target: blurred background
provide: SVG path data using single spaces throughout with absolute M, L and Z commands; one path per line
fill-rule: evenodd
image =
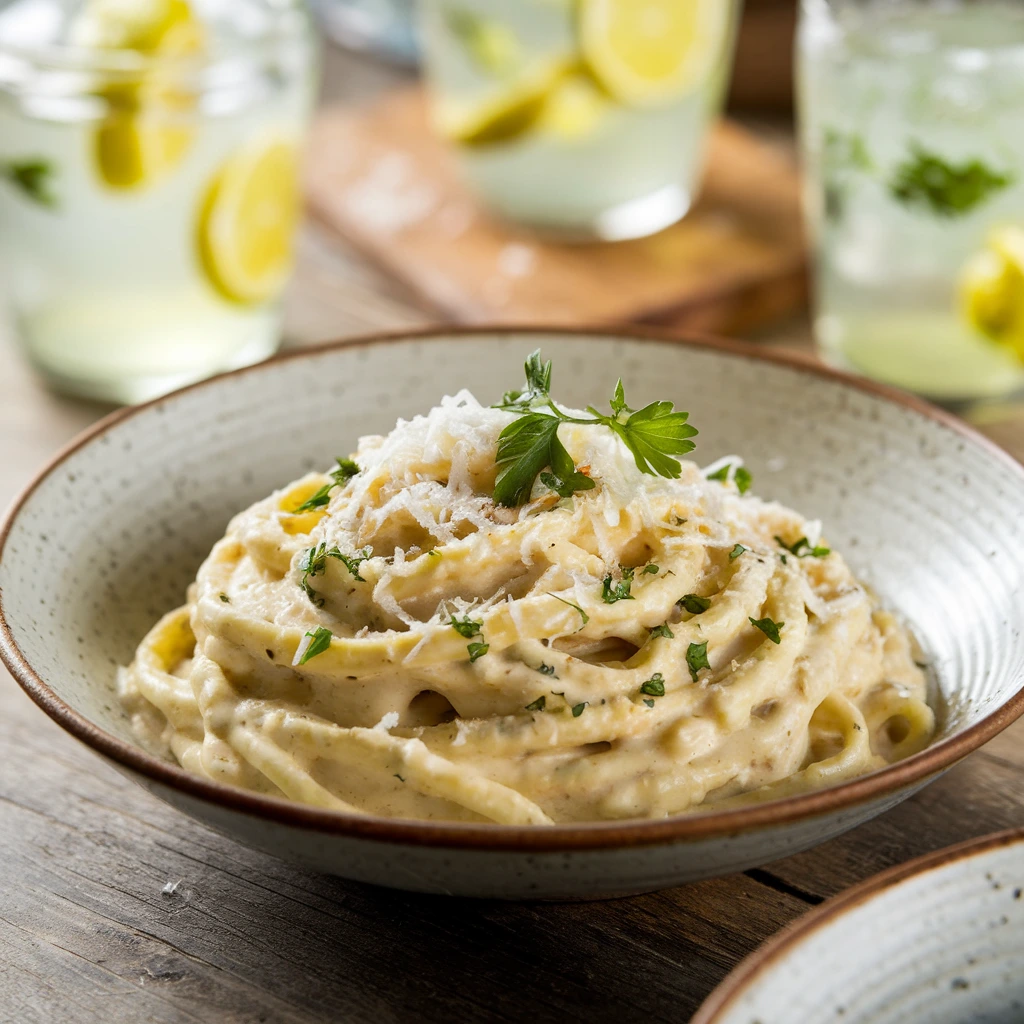
M 135 402 L 288 347 L 369 332 L 448 323 L 649 324 L 727 334 L 798 351 L 949 405 L 1012 449 L 1024 451 L 1017 399 L 1024 381 L 1024 158 L 1020 99 L 1024 78 L 1024 8 L 1007 0 L 361 0 L 118 0 L 0 0 L 0 259 L 3 267 L 0 366 L 7 429 L 63 437 L 112 404 Z

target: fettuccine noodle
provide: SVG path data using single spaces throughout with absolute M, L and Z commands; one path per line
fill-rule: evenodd
M 462 392 L 383 437 L 363 437 L 354 456 L 359 472 L 335 486 L 329 475 L 311 474 L 237 515 L 198 573 L 186 603 L 156 624 L 119 680 L 137 731 L 196 775 L 325 808 L 385 816 L 528 824 L 671 815 L 801 792 L 861 775 L 924 748 L 935 723 L 908 633 L 854 578 L 839 554 L 825 550 L 817 526 L 781 505 L 740 494 L 733 479 L 711 480 L 691 461 L 676 480 L 641 474 L 620 439 L 603 427 L 565 424 L 558 434 L 575 463 L 596 485 L 565 500 L 538 484 L 530 503 L 510 510 L 493 503 L 497 434 L 515 418 Z M 294 510 L 327 486 L 329 502 L 301 513 Z

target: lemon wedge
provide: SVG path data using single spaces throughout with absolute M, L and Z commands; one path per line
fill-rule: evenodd
M 107 82 L 96 92 L 107 104 L 107 115 L 94 131 L 92 144 L 95 162 L 102 182 L 114 190 L 130 190 L 145 186 L 179 163 L 189 147 L 192 133 L 185 123 L 196 105 L 193 97 L 185 93 L 171 73 L 158 62 L 152 69 L 124 79 Z M 205 33 L 186 0 L 90 0 L 75 26 L 72 36 L 76 44 L 99 49 L 131 50 L 165 62 L 200 54 L 205 46 Z
M 1020 359 L 1024 360 L 1024 228 L 1013 225 L 1004 225 L 992 231 L 984 248 L 972 257 L 965 266 L 960 278 L 960 299 L 963 314 L 968 323 L 987 338 L 1013 350 Z
M 622 103 L 635 106 L 659 105 L 690 93 L 704 82 L 712 70 L 723 58 L 724 43 L 729 31 L 731 5 L 722 0 L 581 0 L 579 15 L 579 41 L 583 57 L 593 75 L 612 97 Z
M 212 286 L 227 300 L 246 304 L 266 302 L 278 296 L 283 288 L 293 261 L 293 236 L 300 214 L 297 146 L 289 139 L 263 139 L 239 150 L 221 167 L 208 188 L 199 216 L 197 241 L 201 263 Z
M 531 130 L 543 111 L 547 100 L 573 67 L 575 62 L 568 58 L 553 58 L 538 63 L 484 98 L 468 101 L 456 98 L 441 99 L 434 111 L 435 124 L 441 135 L 453 142 L 467 146 L 483 146 L 509 141 Z

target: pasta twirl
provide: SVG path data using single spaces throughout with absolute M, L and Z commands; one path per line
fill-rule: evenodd
M 363 437 L 349 471 L 310 475 L 237 515 L 200 570 L 185 605 L 157 622 L 120 678 L 121 693 L 137 728 L 191 771 L 215 780 L 324 807 L 388 816 L 527 824 L 670 815 L 789 794 L 851 778 L 918 751 L 930 741 L 935 724 L 908 636 L 795 511 L 740 493 L 733 479 L 710 479 L 693 463 L 683 462 L 678 480 L 643 474 L 617 435 L 599 426 L 566 422 L 558 432 L 575 468 L 594 484 L 566 499 L 539 481 L 520 508 L 495 505 L 496 445 L 515 413 L 484 407 L 465 391 L 382 437 Z

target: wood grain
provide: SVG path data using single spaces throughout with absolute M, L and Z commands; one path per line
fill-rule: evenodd
M 417 88 L 403 88 L 370 105 L 341 104 L 322 111 L 314 125 L 307 152 L 306 192 L 312 213 L 404 284 L 426 304 L 458 322 L 543 323 L 656 322 L 711 329 L 743 329 L 783 316 L 800 307 L 806 296 L 804 241 L 799 219 L 798 183 L 793 161 L 736 124 L 723 121 L 712 134 L 702 197 L 684 221 L 650 238 L 612 244 L 573 245 L 544 240 L 490 216 L 468 192 L 449 149 L 430 132 L 423 93 Z

